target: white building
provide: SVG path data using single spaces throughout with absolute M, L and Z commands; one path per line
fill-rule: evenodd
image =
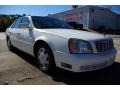
M 71 22 L 75 21 L 81 23 L 79 24 L 83 24 L 83 28 L 86 29 L 91 29 L 96 30 L 103 29 L 110 30 L 108 29 L 116 30 L 120 29 L 120 15 L 115 13 L 110 10 L 111 9 L 95 6 L 83 6 L 85 7 L 76 8 L 72 10 L 67 11 L 58 13 L 52 15 L 48 15 L 51 17 L 57 18 L 61 20 L 64 20 L 66 22 Z

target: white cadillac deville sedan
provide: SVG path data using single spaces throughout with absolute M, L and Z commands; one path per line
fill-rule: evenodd
M 107 67 L 113 64 L 117 52 L 115 48 L 114 47 L 113 41 L 111 38 L 107 38 L 102 35 L 90 32 L 77 30 L 73 30 L 70 26 L 62 21 L 58 20 L 54 18 L 47 17 L 33 16 L 24 16 L 26 17 L 21 17 L 16 20 L 6 31 L 7 41 L 8 49 L 12 51 L 13 47 L 17 48 L 29 54 L 34 56 L 38 60 L 39 68 L 44 72 L 48 72 L 52 70 L 56 67 L 57 67 L 74 72 L 82 72 L 95 70 Z

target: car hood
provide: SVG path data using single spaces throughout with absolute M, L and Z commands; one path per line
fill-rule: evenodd
M 75 38 L 85 40 L 92 40 L 101 39 L 105 38 L 104 35 L 96 33 L 85 31 L 76 30 L 72 29 L 44 29 L 44 32 L 52 34 L 63 37 L 68 38 Z

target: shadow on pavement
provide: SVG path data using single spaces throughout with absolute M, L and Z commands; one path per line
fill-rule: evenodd
M 120 83 L 120 63 L 116 62 L 113 65 L 107 68 L 99 70 L 88 72 L 74 73 L 62 70 L 55 70 L 57 71 L 52 73 L 54 74 L 47 74 L 50 75 L 53 79 L 54 81 L 58 82 L 62 82 L 66 84 L 75 85 L 119 85 Z M 36 67 L 37 67 L 37 61 L 36 63 L 35 58 L 23 52 L 16 49 L 13 51 L 12 52 L 16 54 L 32 65 Z
M 119 85 L 120 83 L 120 69 L 119 71 L 120 67 L 120 63 L 115 62 L 113 65 L 107 68 L 99 70 L 88 72 L 76 73 L 72 73 L 68 72 L 70 73 L 61 74 L 59 73 L 53 76 L 53 79 L 56 81 L 65 82 L 63 83 L 69 84 L 84 85 Z

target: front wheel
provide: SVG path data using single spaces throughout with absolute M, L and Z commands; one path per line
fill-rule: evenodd
M 40 70 L 44 72 L 50 72 L 54 70 L 55 70 L 56 66 L 55 68 L 55 64 L 53 54 L 51 50 L 48 45 L 44 44 L 42 44 L 38 46 L 37 54 L 37 58 L 39 67 Z

